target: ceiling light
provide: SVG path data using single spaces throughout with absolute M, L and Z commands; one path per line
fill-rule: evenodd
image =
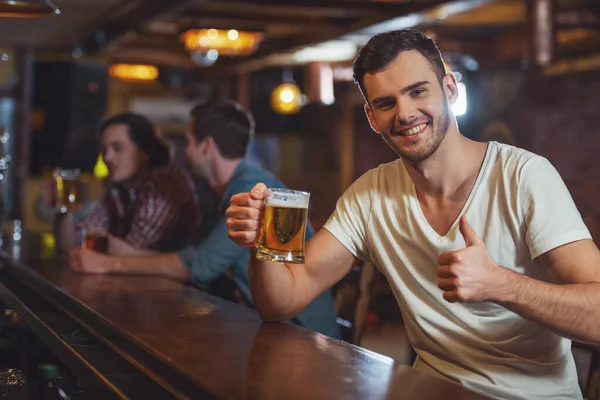
M 151 82 L 157 80 L 159 72 L 157 67 L 150 65 L 117 64 L 115 64 L 110 66 L 109 71 L 109 75 L 113 78 L 128 81 Z
M 0 17 L 17 18 L 35 18 L 51 16 L 60 14 L 60 10 L 52 4 L 51 0 L 0 0 Z
M 246 55 L 250 55 L 257 49 L 259 44 L 263 37 L 262 33 L 245 31 L 232 30 L 206 29 L 192 29 L 185 32 L 181 35 L 181 40 L 184 42 L 186 50 L 190 52 L 195 51 L 200 51 L 207 52 L 212 49 L 217 51 L 219 55 L 227 56 Z

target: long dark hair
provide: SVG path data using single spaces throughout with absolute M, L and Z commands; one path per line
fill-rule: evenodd
M 133 113 L 123 113 L 112 117 L 103 122 L 100 128 L 100 136 L 109 125 L 123 124 L 128 127 L 128 136 L 134 142 L 138 148 L 146 153 L 149 157 L 148 162 L 148 166 L 155 167 L 168 165 L 170 160 L 168 148 L 158 140 L 154 127 L 148 119 L 140 115 Z

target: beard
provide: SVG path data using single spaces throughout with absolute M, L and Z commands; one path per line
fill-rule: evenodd
M 381 135 L 385 142 L 403 159 L 411 163 L 418 163 L 427 159 L 437 150 L 447 133 L 450 123 L 450 117 L 448 109 L 448 103 L 446 98 L 444 98 L 443 112 L 434 120 L 430 116 L 428 124 L 428 127 L 432 129 L 433 135 L 430 139 L 419 148 L 413 151 L 408 151 L 397 146 L 389 137 L 396 136 L 394 133 L 394 127 L 389 128 L 390 133 Z

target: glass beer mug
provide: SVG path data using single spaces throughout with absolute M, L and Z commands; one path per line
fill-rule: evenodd
M 53 173 L 56 191 L 56 212 L 63 214 L 70 210 L 76 210 L 82 208 L 82 183 L 80 179 L 80 170 L 77 169 L 73 170 L 58 170 Z
M 106 232 L 101 229 L 96 229 L 92 228 L 90 229 L 84 229 L 82 233 L 83 240 L 82 241 L 82 247 L 93 250 L 97 252 L 103 253 L 107 253 L 108 249 L 108 237 Z
M 265 204 L 263 227 L 258 241 L 257 252 L 257 259 L 276 262 L 304 263 L 304 254 L 309 198 L 309 193 L 285 189 L 269 189 Z

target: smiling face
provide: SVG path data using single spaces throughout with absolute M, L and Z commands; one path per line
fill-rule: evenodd
M 446 136 L 451 122 L 449 101 L 454 101 L 457 93 L 455 80 L 452 74 L 447 74 L 441 83 L 427 59 L 416 50 L 402 51 L 394 60 L 381 70 L 373 74 L 367 73 L 364 77 L 364 86 L 369 103 L 364 107 L 373 129 L 381 134 L 385 141 L 405 160 L 412 163 L 422 162 L 434 154 Z

